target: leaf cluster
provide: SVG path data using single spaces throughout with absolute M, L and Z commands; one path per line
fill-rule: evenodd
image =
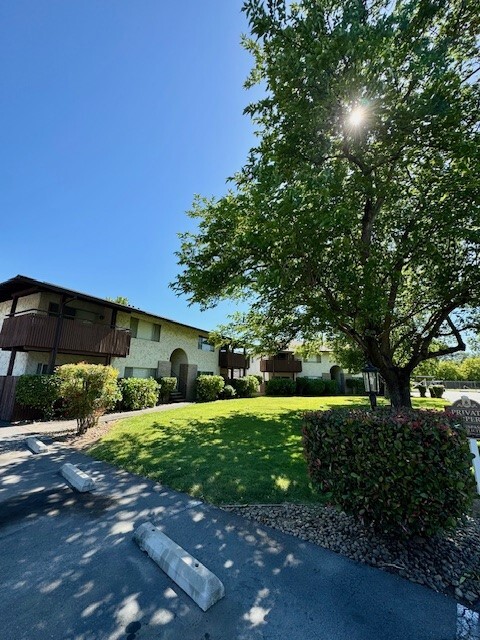
M 451 529 L 470 510 L 475 491 L 474 481 L 471 471 L 471 456 L 465 429 L 461 428 L 452 414 L 435 411 L 412 411 L 393 412 L 387 409 L 380 409 L 375 412 L 360 410 L 337 410 L 314 412 L 305 415 L 303 431 L 304 451 L 311 479 L 320 491 L 329 493 L 334 504 L 380 531 L 402 536 L 420 535 L 431 536 L 443 529 Z
M 257 128 L 258 143 L 233 179 L 234 187 L 221 199 L 196 198 L 190 214 L 198 223 L 197 232 L 182 235 L 178 257 L 183 269 L 173 288 L 206 308 L 225 298 L 246 300 L 252 309 L 236 323 L 239 334 L 258 351 L 273 351 L 296 337 L 308 340 L 327 330 L 343 334 L 354 347 L 383 371 L 403 367 L 408 374 L 423 360 L 465 349 L 462 333 L 472 328 L 471 314 L 480 306 L 480 140 L 478 123 L 480 90 L 476 81 L 479 66 L 477 4 L 471 0 L 434 3 L 304 0 L 295 4 L 249 0 L 244 7 L 252 34 L 245 44 L 256 60 L 248 84 L 262 82 L 266 96 L 245 108 Z M 352 126 L 350 113 L 360 109 L 364 119 Z M 434 339 L 447 343 L 436 352 L 430 348 Z

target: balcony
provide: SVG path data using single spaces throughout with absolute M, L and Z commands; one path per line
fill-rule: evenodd
M 220 351 L 219 356 L 219 367 L 229 369 L 247 369 L 249 366 L 249 358 L 243 353 L 239 353 L 223 351 Z
M 124 357 L 128 355 L 130 344 L 130 330 L 113 328 L 108 325 L 84 323 L 80 321 L 63 317 L 58 345 L 58 352 L 85 355 L 94 355 Z M 9 350 L 13 349 L 25 351 L 34 350 L 49 351 L 54 348 L 58 317 L 43 315 L 36 313 L 24 313 L 24 314 L 5 318 L 0 333 L 0 348 Z
M 263 373 L 298 373 L 302 372 L 302 361 L 294 358 L 295 357 L 289 355 L 288 357 L 280 357 L 276 356 L 265 359 L 261 359 L 260 364 L 260 371 Z

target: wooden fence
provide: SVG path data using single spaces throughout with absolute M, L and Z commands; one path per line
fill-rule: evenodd
M 5 421 L 10 421 L 13 414 L 15 403 L 15 395 L 17 382 L 19 377 L 17 376 L 0 376 L 0 420 Z

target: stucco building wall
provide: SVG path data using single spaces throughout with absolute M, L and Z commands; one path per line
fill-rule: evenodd
M 80 321 L 109 325 L 111 322 L 111 310 L 106 307 L 82 300 L 67 298 L 65 306 L 76 309 L 75 318 Z M 61 294 L 42 292 L 39 299 L 38 309 L 44 312 L 48 312 L 50 303 L 61 304 Z
M 32 374 L 36 374 L 39 364 L 44 365 L 48 365 L 50 354 L 49 352 L 41 352 L 31 351 L 26 354 L 17 353 L 17 358 L 21 355 L 26 355 L 27 358 L 24 364 L 25 370 L 21 373 Z M 86 362 L 92 364 L 100 364 L 105 365 L 105 357 L 99 356 L 98 357 L 81 355 L 67 354 L 63 354 L 59 353 L 56 358 L 56 366 L 60 366 L 64 364 L 68 364 L 82 362 Z
M 189 365 L 197 365 L 199 372 L 206 371 L 218 374 L 219 370 L 218 362 L 219 356 L 218 350 L 212 351 L 205 351 L 198 348 L 198 339 L 200 335 L 208 338 L 208 333 L 201 333 L 197 330 L 151 316 L 137 314 L 118 313 L 117 326 L 130 329 L 130 317 L 138 319 L 138 329 L 137 338 L 131 338 L 130 354 L 125 358 L 112 358 L 112 365 L 119 370 L 121 378 L 125 373 L 125 367 L 149 369 L 158 369 L 158 363 L 169 361 L 173 352 L 177 349 L 182 349 L 185 353 Z M 160 341 L 155 341 L 151 339 L 153 324 L 160 324 Z
M 287 377 L 291 378 L 304 377 L 331 379 L 331 371 L 332 367 L 336 367 L 337 372 L 345 373 L 349 377 L 354 377 L 343 370 L 333 357 L 332 351 L 323 351 L 317 356 L 313 356 L 303 359 L 298 356 L 295 358 L 302 361 L 302 371 L 299 373 L 284 373 L 280 372 L 272 373 L 265 373 L 265 379 L 268 380 L 273 377 Z M 263 375 L 260 370 L 260 362 L 261 358 L 252 358 L 248 374 Z
M 17 313 L 26 311 L 30 309 L 34 310 L 39 308 L 41 293 L 36 293 L 23 297 L 19 297 L 15 311 L 16 315 Z M 8 300 L 0 303 L 0 323 L 3 323 L 4 318 L 11 312 L 12 300 Z

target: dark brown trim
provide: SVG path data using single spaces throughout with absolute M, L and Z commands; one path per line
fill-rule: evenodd
M 55 363 L 57 355 L 61 334 L 63 324 L 63 320 L 64 308 L 66 301 L 66 295 L 62 295 L 59 309 L 59 313 L 57 321 L 54 340 L 53 347 L 51 351 L 50 356 L 48 367 L 48 373 L 51 374 L 54 372 Z
M 160 320 L 159 324 L 165 322 L 195 330 L 206 335 L 208 334 L 208 329 L 203 329 L 190 325 L 146 311 L 129 306 L 116 303 L 80 292 L 68 289 L 49 283 L 40 281 L 22 275 L 18 275 L 8 280 L 0 283 L 0 302 L 10 299 L 16 295 L 24 295 L 27 286 L 34 288 L 34 292 L 47 292 L 66 295 L 76 299 L 85 301 L 100 305 L 106 309 L 114 309 L 129 314 L 137 314 Z
M 14 365 L 17 351 L 15 350 L 16 349 L 12 350 L 6 375 L 9 376 L 11 376 L 13 372 Z
M 116 328 L 117 314 L 118 313 L 117 309 L 112 309 L 111 320 L 111 328 Z
M 12 315 L 15 313 L 18 301 L 18 298 L 16 297 L 14 298 L 13 298 L 10 310 L 10 315 Z
M 14 298 L 25 297 L 32 294 L 39 293 L 39 288 L 37 287 L 31 287 L 31 288 L 12 293 L 12 297 Z

